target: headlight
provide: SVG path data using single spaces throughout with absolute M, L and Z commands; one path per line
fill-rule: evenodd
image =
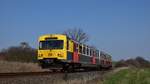
M 38 54 L 38 57 L 42 57 L 44 55 L 42 54 Z
M 59 54 L 61 53 L 57 54 L 58 57 L 63 57 L 63 54 Z

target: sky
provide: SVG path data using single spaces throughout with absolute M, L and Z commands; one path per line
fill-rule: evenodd
M 15 46 L 19 45 L 19 43 L 24 41 L 29 43 L 33 48 L 37 48 L 38 44 L 37 40 L 40 35 L 46 34 L 61 33 L 68 29 L 75 28 L 80 28 L 89 35 L 90 41 L 86 44 L 94 45 L 100 50 L 104 51 L 112 55 L 113 60 L 117 60 L 124 59 L 133 58 L 137 56 L 141 56 L 145 58 L 150 60 L 150 4 L 150 0 L 0 0 L 0 49 L 7 48 L 11 46 Z

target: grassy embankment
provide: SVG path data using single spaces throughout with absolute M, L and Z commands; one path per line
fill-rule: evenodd
M 107 74 L 107 76 L 103 82 L 103 84 L 150 84 L 150 68 L 148 69 L 149 68 L 144 69 L 131 68 L 127 69 L 121 70 L 113 74 L 112 72 L 111 76 L 109 73 L 109 77 Z

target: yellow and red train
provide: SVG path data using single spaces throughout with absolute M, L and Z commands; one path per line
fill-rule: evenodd
M 105 68 L 110 68 L 112 67 L 112 63 L 111 56 L 106 53 L 105 53 L 87 45 L 80 43 L 77 42 L 71 39 L 65 35 L 59 34 L 46 34 L 48 35 L 43 35 L 39 37 L 39 41 L 38 58 L 37 56 L 40 66 L 43 68 L 56 69 L 69 70 L 73 70 L 79 68 L 96 68 L 100 69 Z

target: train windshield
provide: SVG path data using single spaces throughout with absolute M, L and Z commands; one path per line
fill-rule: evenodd
M 63 49 L 63 44 L 64 44 L 63 40 L 50 40 L 46 41 L 40 41 L 39 45 L 39 49 Z

